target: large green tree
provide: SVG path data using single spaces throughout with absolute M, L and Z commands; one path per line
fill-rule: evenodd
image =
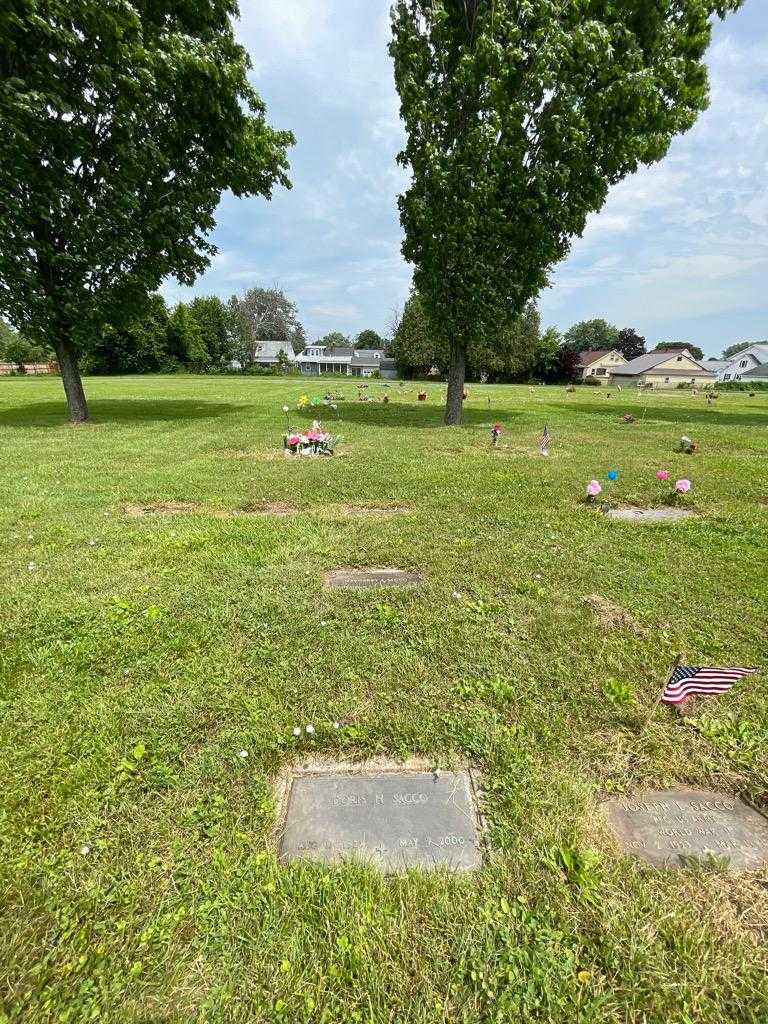
M 277 182 L 288 186 L 286 150 L 294 138 L 267 125 L 264 105 L 248 82 L 249 58 L 234 37 L 231 21 L 237 14 L 236 0 L 106 0 L 6 0 L 0 7 L 0 124 L 4 143 L 0 165 L 0 311 L 31 340 L 51 344 L 56 352 L 73 421 L 86 420 L 88 413 L 77 361 L 89 337 L 104 325 L 124 323 L 167 274 L 188 285 L 205 268 L 215 247 L 205 237 L 214 225 L 214 212 L 222 191 L 269 196 Z
M 585 351 L 593 351 L 610 350 L 616 347 L 619 335 L 619 329 L 602 318 L 578 322 L 568 329 L 564 335 L 564 344 L 578 352 Z
M 445 337 L 452 353 L 445 422 L 460 423 L 467 348 L 512 320 L 547 282 L 548 271 L 568 253 L 573 236 L 582 233 L 589 213 L 602 207 L 610 187 L 639 166 L 663 158 L 674 135 L 690 128 L 708 100 L 707 74 L 703 59 L 711 34 L 710 16 L 739 8 L 740 0 L 467 0 L 396 0 L 392 12 L 392 56 L 408 141 L 398 160 L 410 169 L 413 181 L 399 202 L 406 258 L 415 265 L 414 281 L 437 332 Z
M 357 349 L 379 349 L 383 350 L 386 346 L 386 341 L 374 329 L 365 329 L 358 334 L 353 345 Z

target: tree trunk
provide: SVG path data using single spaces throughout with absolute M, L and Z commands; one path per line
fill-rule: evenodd
M 462 420 L 466 366 L 466 354 L 464 348 L 455 340 L 451 345 L 451 360 L 448 377 L 448 388 L 444 421 L 446 425 L 460 425 Z
M 70 414 L 70 418 L 73 423 L 80 423 L 89 420 L 89 412 L 80 374 L 77 354 L 71 339 L 67 336 L 61 336 L 56 340 L 54 345 Z

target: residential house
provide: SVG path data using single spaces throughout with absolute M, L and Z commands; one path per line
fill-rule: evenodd
M 715 374 L 718 381 L 722 379 L 722 374 L 731 366 L 731 359 L 707 359 L 703 364 L 706 368 Z
M 274 340 L 261 340 L 254 343 L 253 350 L 254 364 L 267 367 L 276 366 L 281 355 L 281 353 L 290 364 L 295 364 L 296 357 L 290 342 Z M 228 365 L 229 369 L 236 370 L 242 369 L 242 362 L 233 359 Z
M 688 349 L 668 349 L 654 351 L 640 356 L 611 371 L 611 382 L 616 384 L 642 386 L 664 389 L 674 388 L 683 383 L 698 386 L 712 385 L 716 380 L 716 374 L 706 368 L 706 363 L 696 361 Z
M 766 363 L 752 367 L 751 369 L 747 370 L 739 376 L 738 380 L 747 383 L 768 383 L 768 360 Z
M 298 356 L 297 361 L 302 374 L 313 376 L 336 375 L 370 377 L 382 371 L 383 363 L 393 363 L 386 359 L 382 350 L 372 349 L 354 349 L 350 347 L 330 347 L 323 345 L 310 345 Z
M 750 371 L 768 363 L 768 343 L 755 343 L 734 354 L 727 365 L 719 375 L 719 379 L 723 381 L 739 380 Z
M 577 371 L 583 381 L 591 377 L 599 379 L 601 383 L 609 383 L 611 370 L 628 362 L 619 350 L 587 350 L 579 353 Z

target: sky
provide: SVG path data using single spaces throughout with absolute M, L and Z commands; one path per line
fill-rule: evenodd
M 171 303 L 200 293 L 226 297 L 255 285 L 281 287 L 296 304 L 310 341 L 336 329 L 352 336 L 369 327 L 386 335 L 411 286 L 411 270 L 400 253 L 402 237 L 395 200 L 408 181 L 394 159 L 404 140 L 389 54 L 389 0 L 241 0 L 241 18 L 235 29 L 252 60 L 251 81 L 266 103 L 271 125 L 293 130 L 298 142 L 290 152 L 292 190 L 276 189 L 273 199 L 222 197 L 212 238 L 219 252 L 191 290 L 166 281 L 161 291 Z M 741 11 L 716 25 L 709 57 L 711 104 L 692 130 L 674 141 L 664 162 L 642 169 L 613 188 L 601 213 L 591 216 L 582 238 L 574 240 L 571 255 L 553 271 L 551 285 L 538 299 L 544 325 L 566 329 L 576 321 L 602 316 L 619 327 L 635 327 L 651 347 L 661 341 L 688 341 L 714 356 L 734 342 L 768 339 L 768 1 L 747 0 Z

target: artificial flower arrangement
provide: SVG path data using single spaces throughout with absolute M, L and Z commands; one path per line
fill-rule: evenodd
M 426 391 L 422 390 L 417 394 L 418 401 L 426 401 L 428 396 Z
M 636 421 L 636 417 L 632 413 L 628 413 L 623 416 L 623 422 L 628 423 L 633 423 Z
M 680 439 L 679 451 L 688 454 L 694 454 L 699 448 L 699 444 L 686 436 L 682 436 Z
M 492 433 L 492 442 L 493 446 L 496 446 L 502 433 L 502 427 L 500 423 L 495 423 L 492 428 L 491 435 Z
M 663 500 L 670 505 L 682 500 L 684 496 L 688 494 L 692 487 L 691 481 L 685 478 L 676 480 L 670 491 L 665 493 Z M 597 479 L 591 479 L 586 486 L 586 502 L 590 504 L 596 503 L 596 499 L 603 493 L 603 487 Z M 655 474 L 657 480 L 661 483 L 667 483 L 670 479 L 670 474 L 668 470 L 660 469 Z M 608 470 L 607 479 L 612 483 L 617 482 L 619 475 L 618 470 Z M 609 506 L 608 501 L 603 500 L 600 505 L 605 511 Z
M 313 456 L 322 455 L 332 456 L 337 446 L 343 438 L 333 436 L 330 432 L 325 431 L 320 423 L 316 419 L 309 430 L 302 432 L 297 431 L 289 427 L 288 431 L 283 435 L 283 447 L 286 455 L 309 455 Z

